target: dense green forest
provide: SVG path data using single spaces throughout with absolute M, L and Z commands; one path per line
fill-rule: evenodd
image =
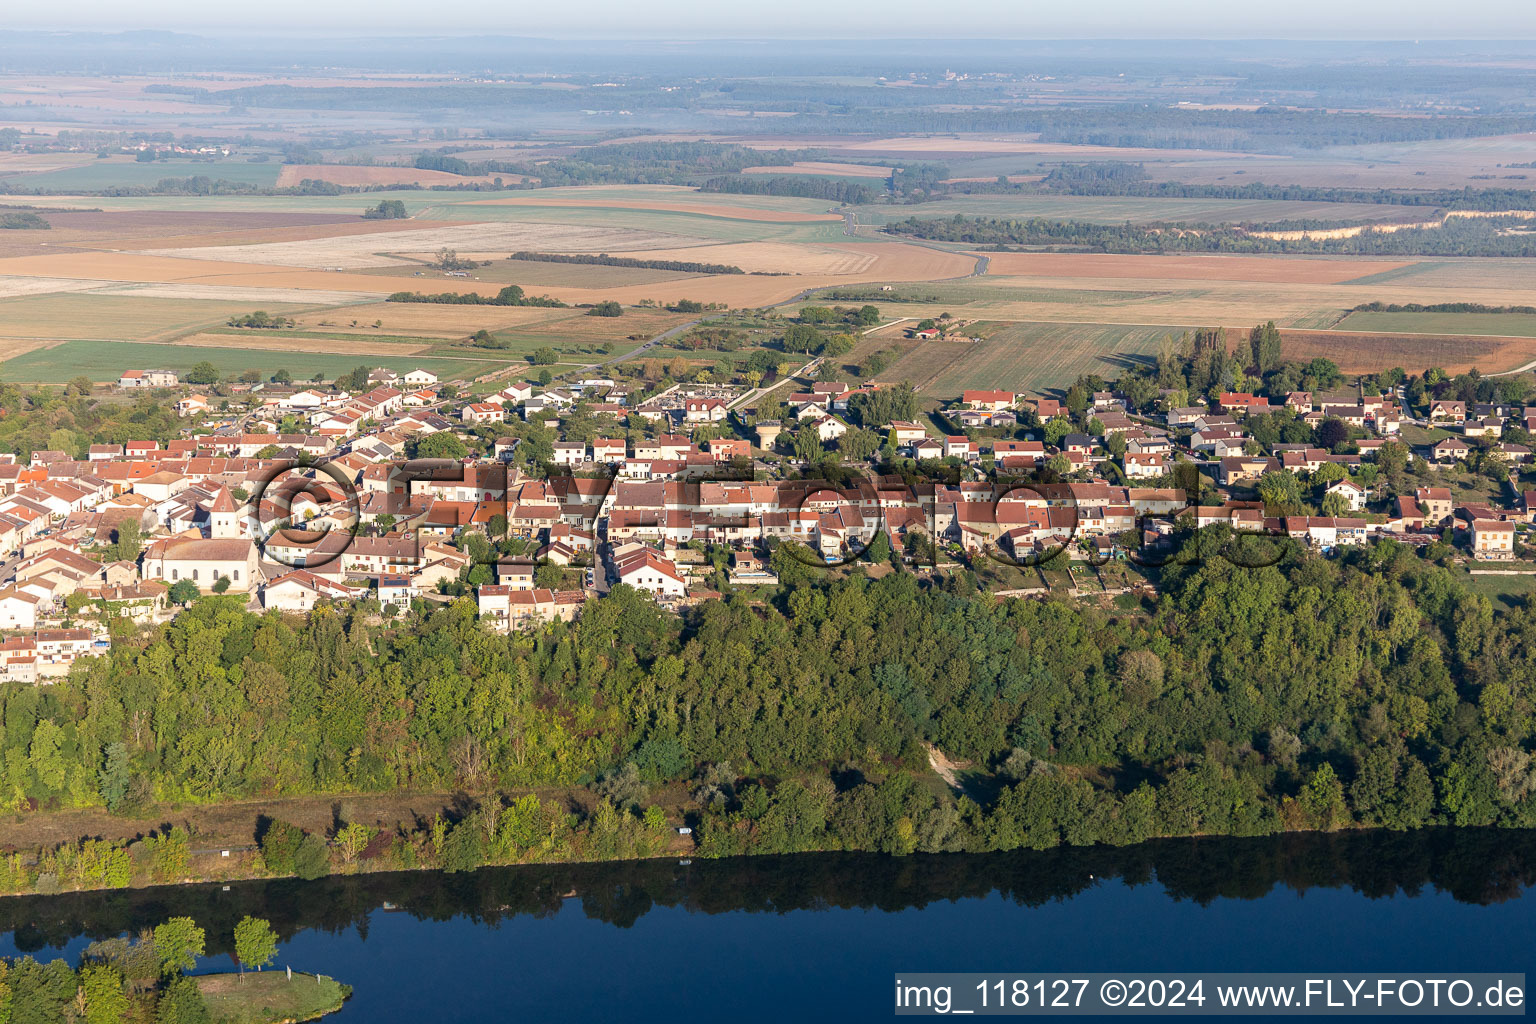
M 1038 184 L 1041 190 L 1081 196 L 1125 196 L 1171 198 L 1209 198 L 1379 204 L 1493 212 L 1536 208 L 1536 194 L 1526 188 L 1478 188 L 1406 190 L 1279 185 L 1256 182 L 1231 185 L 1199 184 L 1151 180 L 1143 165 L 1118 162 L 1058 165 Z
M 1536 732 L 1536 610 L 1499 611 L 1408 548 L 1386 542 L 1333 559 L 1305 556 L 1255 570 L 1215 557 L 1163 570 L 1161 597 L 1137 610 L 1115 611 L 1057 601 L 996 600 L 963 571 L 934 586 L 905 573 L 831 580 L 781 552 L 774 559 L 786 582 L 765 604 L 730 595 L 675 618 L 624 587 L 588 606 L 579 622 L 508 638 L 485 630 L 468 599 L 381 626 L 356 608 L 317 611 L 306 620 L 248 613 L 238 599 L 206 598 L 141 642 L 126 637 L 55 687 L 10 684 L 0 691 L 5 805 L 141 807 L 156 801 L 213 801 L 268 794 L 592 784 L 619 806 L 640 806 L 648 786 L 690 779 L 705 854 L 831 849 L 897 852 L 1034 848 L 1196 833 L 1254 835 L 1308 827 L 1536 824 L 1536 772 L 1527 748 Z M 924 784 L 926 742 L 988 770 L 999 786 L 994 796 L 953 799 Z
M 1367 254 L 1520 257 L 1536 256 L 1536 235 L 1508 230 L 1525 226 L 1530 222 L 1514 217 L 1460 218 L 1447 220 L 1438 226 L 1382 232 L 1366 231 L 1352 237 L 1285 239 L 1262 237 L 1252 231 L 1325 230 L 1349 225 L 1342 222 L 1287 221 L 1248 226 L 1181 224 L 1110 225 L 1039 218 L 977 218 L 958 215 L 948 218 L 912 218 L 885 226 L 884 232 L 923 239 L 967 243 L 1005 251 L 1011 247 L 1052 250 L 1056 249 L 1119 253 L 1200 252 L 1363 255 Z
M 36 213 L 27 211 L 19 212 L 0 212 L 0 229 L 39 230 L 46 230 L 52 226 L 43 218 Z

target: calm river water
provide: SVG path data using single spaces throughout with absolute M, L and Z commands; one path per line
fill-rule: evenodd
M 1132 848 L 894 858 L 860 855 L 817 855 L 737 860 L 491 869 L 456 875 L 419 873 L 181 888 L 0 900 L 0 954 L 73 959 L 90 939 L 126 933 L 180 914 L 193 916 L 210 934 L 205 970 L 229 970 L 233 923 L 247 913 L 270 919 L 282 937 L 278 962 L 334 976 L 355 986 L 354 998 L 334 1020 L 489 1021 L 858 1020 L 890 1016 L 892 974 L 899 971 L 1525 971 L 1536 978 L 1536 833 L 1446 829 L 1421 833 L 1163 841 Z

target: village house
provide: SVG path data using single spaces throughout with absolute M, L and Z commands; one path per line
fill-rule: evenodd
M 506 416 L 505 410 L 501 405 L 485 402 L 469 403 L 461 409 L 460 414 L 462 422 L 476 424 L 505 422 Z
M 673 561 L 646 547 L 633 552 L 615 564 L 615 573 L 619 583 L 647 592 L 658 598 L 681 598 L 686 592 L 686 584 Z
M 171 371 L 162 369 L 151 369 L 147 370 L 125 370 L 118 379 L 117 383 L 120 388 L 157 388 L 174 387 L 179 383 L 177 374 Z
M 1463 401 L 1441 400 L 1436 400 L 1431 403 L 1428 419 L 1432 422 L 1460 424 L 1466 420 L 1466 405 Z
M 356 596 L 356 591 L 334 581 L 301 569 L 295 569 L 271 580 L 261 587 L 259 595 L 263 608 L 294 612 L 308 612 L 319 602 L 325 600 L 347 600 Z
M 1451 519 L 1453 512 L 1453 499 L 1449 487 L 1421 487 L 1416 489 L 1414 500 L 1427 525 L 1438 526 Z
M 1511 522 L 1485 518 L 1473 518 L 1469 526 L 1472 552 L 1474 558 L 1481 560 L 1509 560 L 1514 558 L 1515 523 Z

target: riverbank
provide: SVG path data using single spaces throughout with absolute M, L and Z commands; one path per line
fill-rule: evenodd
M 265 971 L 195 976 L 195 981 L 216 1024 L 294 1024 L 317 1019 L 340 1010 L 352 993 L 352 987 L 325 976 L 295 972 L 290 977 L 285 971 Z
M 771 1023 L 783 1018 L 787 992 L 810 1020 L 863 1020 L 888 1010 L 892 972 L 996 963 L 1001 956 L 1032 971 L 1404 971 L 1405 965 L 1436 964 L 1436 970 L 1522 970 L 1536 935 L 1530 888 L 1536 881 L 1536 833 L 1493 829 L 1429 829 L 1419 831 L 1153 841 L 1132 846 L 939 855 L 822 854 L 483 869 L 472 873 L 412 872 L 79 894 L 0 901 L 0 954 L 76 960 L 90 941 L 135 934 L 174 915 L 190 917 L 209 932 L 204 964 L 229 969 L 236 925 L 246 914 L 270 921 L 282 944 L 278 960 L 353 983 L 356 991 L 336 1020 L 471 1022 L 498 1020 L 630 1020 L 660 1006 L 669 1018 Z M 681 985 L 678 972 L 720 961 L 752 963 L 750 972 L 693 971 Z M 1148 941 L 1148 935 L 1178 935 L 1178 942 Z

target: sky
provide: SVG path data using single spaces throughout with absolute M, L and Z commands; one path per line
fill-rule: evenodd
M 148 28 L 207 33 L 242 31 L 376 35 L 418 32 L 434 35 L 487 33 L 566 38 L 777 38 L 854 36 L 860 38 L 1042 38 L 1509 39 L 1536 39 L 1536 4 L 1528 0 L 1469 0 L 1451 5 L 1441 0 L 1291 0 L 1277 4 L 1243 3 L 1232 0 L 1095 0 L 1091 3 L 1063 3 L 1059 0 L 965 0 L 959 4 L 916 0 L 586 0 L 572 4 L 467 0 L 441 5 L 409 0 L 267 0 L 257 4 L 199 0 L 57 0 L 48 4 L 8 4 L 5 27 L 100 31 Z

